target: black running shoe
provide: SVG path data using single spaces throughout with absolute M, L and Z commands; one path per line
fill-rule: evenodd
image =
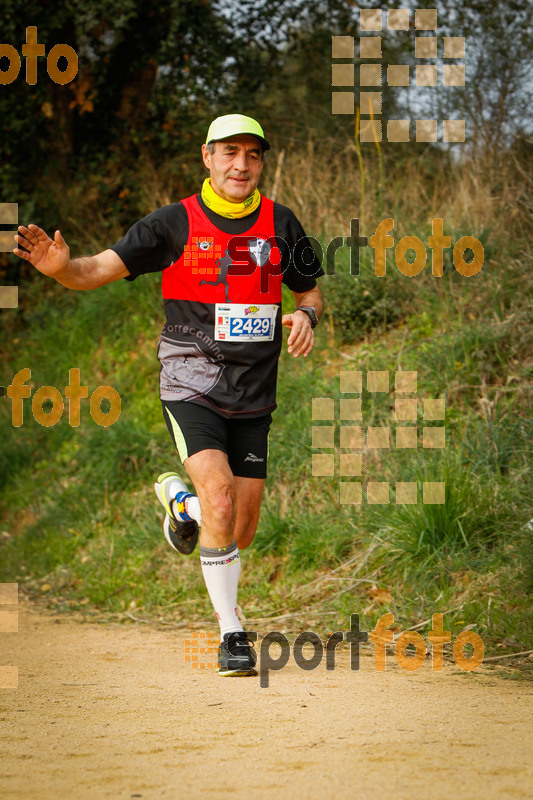
M 257 655 L 252 645 L 248 640 L 247 635 L 245 631 L 236 631 L 224 634 L 223 640 L 220 644 L 218 651 L 218 674 L 222 676 L 242 676 L 257 675 L 255 668 L 257 659 Z

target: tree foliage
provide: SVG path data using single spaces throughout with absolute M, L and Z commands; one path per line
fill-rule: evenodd
M 34 86 L 26 84 L 24 60 L 17 80 L 0 88 L 0 115 L 2 120 L 0 187 L 1 200 L 22 202 L 30 213 L 38 201 L 41 212 L 54 207 L 54 197 L 36 196 L 35 189 L 53 177 L 56 184 L 68 185 L 94 175 L 119 174 L 135 191 L 135 171 L 143 159 L 168 171 L 179 190 L 189 191 L 198 179 L 198 148 L 210 120 L 217 114 L 235 111 L 259 116 L 276 144 L 283 147 L 307 141 L 309 130 L 314 137 L 353 138 L 354 118 L 331 114 L 331 35 L 357 35 L 358 6 L 350 0 L 162 0 L 157 3 L 132 0 L 3 0 L 1 13 L 3 40 L 21 52 L 27 26 L 35 25 L 47 52 L 57 43 L 70 44 L 79 55 L 79 72 L 74 81 L 62 87 L 47 76 L 45 58 L 38 58 L 38 80 Z M 440 35 L 465 35 L 467 39 L 467 86 L 437 92 L 439 118 L 466 116 L 474 140 L 483 148 L 504 146 L 514 132 L 529 130 L 533 42 L 530 0 L 420 0 L 410 8 L 438 7 Z M 413 63 L 413 32 L 391 32 L 382 30 L 384 63 Z M 384 116 L 400 116 L 410 93 L 392 90 L 383 82 Z M 381 8 L 380 3 L 366 0 L 360 6 Z M 387 8 L 405 7 L 407 3 L 394 0 Z M 116 193 L 118 178 L 107 189 Z

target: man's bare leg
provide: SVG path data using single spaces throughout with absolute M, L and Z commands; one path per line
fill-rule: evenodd
M 199 498 L 202 512 L 202 524 L 200 536 L 200 545 L 209 548 L 229 546 L 235 538 L 239 549 L 244 549 L 250 545 L 254 537 L 259 517 L 265 479 L 234 476 L 229 466 L 226 454 L 219 450 L 203 450 L 186 459 L 184 465 L 193 483 L 195 492 Z
M 185 459 L 184 465 L 192 481 L 200 503 L 202 521 L 199 541 L 201 566 L 208 592 L 220 625 L 221 641 L 231 634 L 243 631 L 237 613 L 238 586 L 241 568 L 239 549 L 249 546 L 254 536 L 259 514 L 264 480 L 234 476 L 229 466 L 227 456 L 223 451 L 207 449 L 199 452 Z M 245 658 L 249 668 L 253 663 L 245 636 L 246 653 Z M 227 647 L 223 640 L 220 647 Z M 236 655 L 231 651 L 230 659 Z
M 207 548 L 228 547 L 234 540 L 234 530 L 236 515 L 236 493 L 235 480 L 228 463 L 227 455 L 223 451 L 212 449 L 206 449 L 192 455 L 184 460 L 184 465 L 194 485 L 194 490 L 200 501 L 202 520 L 200 536 L 200 545 Z
M 259 518 L 262 497 L 265 479 L 251 478 L 235 476 L 235 480 L 237 503 L 237 515 L 235 525 L 235 536 L 239 549 L 242 550 L 250 546 L 254 538 Z

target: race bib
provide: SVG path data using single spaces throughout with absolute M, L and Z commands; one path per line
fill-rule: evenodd
M 224 304 L 216 303 L 215 308 L 216 319 L 215 326 L 215 339 L 220 340 L 240 342 L 247 341 L 273 341 L 275 325 L 278 304 L 263 304 L 259 305 L 249 304 Z

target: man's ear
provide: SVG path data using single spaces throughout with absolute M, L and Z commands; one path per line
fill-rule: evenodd
M 202 154 L 203 162 L 205 166 L 209 171 L 210 169 L 210 161 L 211 155 L 208 149 L 206 144 L 202 144 Z

